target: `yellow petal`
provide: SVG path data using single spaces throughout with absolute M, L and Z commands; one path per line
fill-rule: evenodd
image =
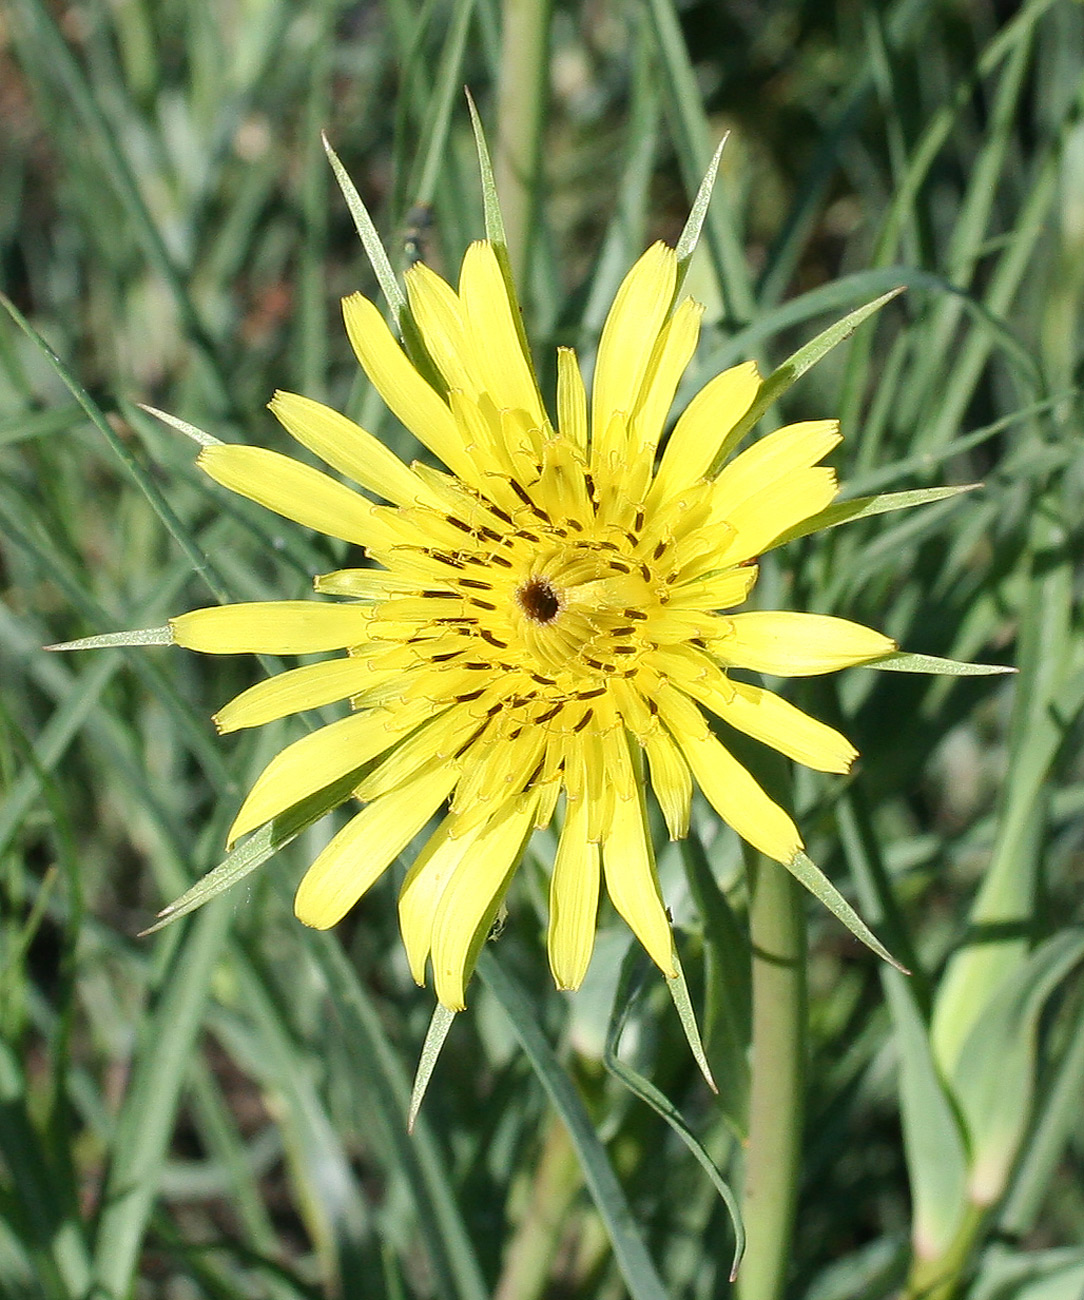
M 341 649 L 367 641 L 371 619 L 371 609 L 367 606 L 324 603 L 313 601 L 273 601 L 269 602 L 245 602 L 190 611 L 169 620 L 175 643 L 189 649 L 216 654 L 259 653 L 272 654 L 302 654 Z
M 587 396 L 574 349 L 562 347 L 558 349 L 557 403 L 558 427 L 561 434 L 582 450 L 587 450 Z
M 450 1010 L 461 1010 L 465 1004 L 465 987 L 508 884 L 532 830 L 538 795 L 532 791 L 506 803 L 487 825 L 470 852 L 458 865 L 442 893 L 433 919 L 432 952 L 435 988 L 439 1001 Z
M 397 788 L 413 774 L 423 767 L 431 766 L 434 761 L 442 762 L 454 757 L 478 725 L 477 721 L 466 709 L 453 707 L 419 729 L 395 748 L 365 779 L 356 790 L 357 797 L 366 801 L 378 798 Z
M 457 790 L 453 806 L 457 812 L 465 812 L 475 803 L 495 805 L 522 791 L 528 779 L 537 767 L 548 737 L 542 727 L 524 726 L 514 740 L 504 736 L 493 739 L 484 736 L 464 758 L 465 774 Z
M 550 965 L 557 987 L 565 991 L 578 988 L 586 973 L 594 947 L 600 883 L 600 845 L 588 841 L 585 809 L 580 801 L 568 803 L 553 869 L 550 892 L 548 946 Z
M 657 727 L 643 742 L 649 761 L 650 779 L 664 817 L 671 840 L 681 840 L 688 834 L 692 789 L 691 774 L 680 750 L 668 733 Z
M 704 306 L 687 297 L 680 303 L 663 329 L 648 367 L 637 403 L 634 422 L 634 429 L 640 448 L 654 450 L 658 443 L 679 382 L 696 349 Z
M 314 590 L 321 594 L 345 597 L 368 602 L 376 602 L 391 597 L 398 597 L 416 593 L 419 583 L 405 575 L 372 568 L 358 569 L 340 569 L 324 575 L 317 575 L 313 581 Z
M 537 786 L 539 797 L 534 824 L 536 829 L 545 830 L 552 820 L 563 784 L 558 774 L 547 781 L 538 781 Z
M 674 645 L 666 648 L 659 660 L 659 668 L 676 687 L 718 712 L 721 706 L 732 699 L 735 689 L 734 684 L 715 660 L 708 654 L 693 646 L 687 645 Z
M 631 269 L 620 287 L 609 312 L 601 335 L 592 386 L 592 464 L 607 463 L 608 453 L 623 450 L 613 446 L 614 413 L 632 414 L 674 295 L 677 267 L 674 251 L 660 242 L 648 249 Z
M 677 732 L 675 737 L 689 763 L 693 776 L 708 800 L 727 824 L 756 849 L 785 865 L 804 845 L 792 820 L 761 788 L 751 775 L 725 748 L 711 732 L 699 738 Z
M 410 505 L 426 499 L 423 486 L 407 466 L 374 436 L 335 410 L 308 398 L 281 390 L 276 392 L 269 406 L 282 425 L 301 443 L 334 468 L 370 491 L 395 504 Z
M 490 243 L 478 241 L 470 245 L 462 263 L 459 289 L 465 320 L 471 336 L 484 387 L 498 409 L 507 408 L 526 411 L 535 427 L 544 428 L 548 422 L 539 394 L 532 366 L 525 352 L 505 281 L 493 247 Z
M 397 790 L 370 803 L 333 838 L 308 869 L 295 895 L 295 915 L 305 924 L 323 930 L 336 924 L 422 829 L 446 797 L 457 775 L 450 764 L 427 771 Z
M 721 451 L 725 450 L 728 436 L 752 405 L 760 386 L 760 377 L 755 363 L 749 362 L 723 371 L 701 389 L 679 418 L 664 450 L 648 504 L 662 503 L 703 477 Z
M 798 468 L 771 482 L 735 506 L 724 521 L 734 531 L 717 556 L 720 563 L 737 563 L 762 554 L 771 548 L 777 539 L 797 524 L 826 508 L 836 496 L 838 488 L 835 472 L 827 467 Z
M 458 474 L 464 459 L 455 422 L 446 403 L 419 374 L 394 338 L 376 306 L 359 293 L 344 299 L 342 304 L 347 333 L 360 363 L 387 406 L 418 440 Z
M 761 491 L 765 485 L 794 470 L 808 468 L 818 462 L 841 441 L 837 420 L 803 422 L 786 426 L 762 438 L 725 466 L 715 480 L 712 492 L 712 515 L 717 518 L 726 518 L 745 499 Z
M 399 895 L 399 912 L 400 928 L 412 975 L 417 985 L 425 984 L 425 969 L 431 948 L 433 921 L 440 899 L 452 874 L 466 855 L 472 851 L 485 826 L 484 821 L 462 834 L 451 834 L 457 819 L 449 814 L 431 836 L 406 875 Z
M 418 724 L 428 711 L 428 706 L 417 704 L 395 710 L 371 710 L 342 719 L 302 738 L 281 751 L 263 771 L 245 800 L 228 834 L 230 845 L 247 832 L 265 823 L 308 796 L 324 789 L 374 758 Z
M 757 686 L 735 681 L 731 698 L 714 710 L 728 723 L 737 729 L 765 743 L 798 762 L 819 771 L 847 773 L 858 752 L 840 732 L 805 713 L 783 698 Z
M 690 582 L 676 585 L 673 589 L 672 600 L 683 609 L 698 611 L 725 610 L 744 603 L 756 582 L 759 572 L 756 565 L 745 565 Z
M 368 661 L 350 657 L 343 657 L 282 672 L 257 684 L 233 698 L 215 714 L 214 720 L 220 734 L 255 726 L 301 711 L 317 708 L 346 698 L 361 691 L 371 676 Z
M 474 343 L 466 328 L 461 304 L 454 290 L 438 275 L 423 263 L 418 263 L 406 272 L 405 279 L 411 310 L 429 353 L 449 388 L 463 392 L 472 401 L 476 401 L 483 385 L 475 355 Z
M 363 546 L 391 545 L 393 537 L 367 500 L 322 472 L 275 452 L 263 448 L 223 444 L 203 448 L 196 462 L 213 479 L 222 485 L 289 519 L 328 535 Z
M 897 648 L 893 640 L 865 626 L 832 616 L 786 611 L 753 611 L 728 616 L 732 634 L 712 646 L 719 657 L 732 664 L 779 676 L 805 676 L 834 671 L 887 655 Z
M 602 858 L 607 890 L 616 910 L 623 917 L 654 961 L 668 978 L 675 975 L 671 929 L 660 894 L 644 810 L 639 798 L 615 799 L 611 820 L 602 844 Z

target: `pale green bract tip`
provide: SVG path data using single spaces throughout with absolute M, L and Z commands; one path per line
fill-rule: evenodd
M 676 1009 L 691 1052 L 706 1082 L 713 1093 L 718 1094 L 719 1090 L 710 1068 L 703 1045 L 685 977 L 675 948 L 673 954 L 673 960 L 677 974 L 666 979 L 666 985 Z
M 720 142 L 699 188 L 685 225 L 675 247 L 675 252 L 678 265 L 678 288 L 684 279 L 688 265 L 697 246 L 709 206 L 723 150 L 729 138 L 728 131 Z
M 785 865 L 794 877 L 841 921 L 851 932 L 858 939 L 874 953 L 904 974 L 912 973 L 893 957 L 824 874 L 803 851 L 799 850 Z
M 48 645 L 43 648 L 49 651 L 73 651 L 114 647 L 164 645 L 172 644 L 174 639 L 172 629 L 168 624 L 161 627 L 106 633 Z
M 900 652 L 860 665 L 881 670 L 950 676 L 977 676 L 1015 674 L 1018 670 L 1012 666 L 961 661 L 929 655 Z
M 196 426 L 175 416 L 143 403 L 136 403 L 140 409 L 190 438 L 202 447 L 222 445 L 221 440 Z
M 406 297 L 397 280 L 389 258 L 370 215 L 357 190 L 329 141 L 325 132 L 321 135 L 325 151 L 354 222 L 358 235 L 385 297 L 398 321 L 408 310 Z
M 432 1074 L 454 1019 L 457 1013 L 438 1002 L 434 1010 L 423 1046 L 412 1089 L 408 1113 L 407 1130 L 412 1132 Z

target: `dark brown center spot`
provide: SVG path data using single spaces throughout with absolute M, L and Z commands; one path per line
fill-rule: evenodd
M 555 589 L 546 579 L 539 577 L 532 577 L 517 589 L 516 596 L 521 608 L 530 619 L 542 625 L 551 623 L 556 617 L 561 607 L 560 597 Z

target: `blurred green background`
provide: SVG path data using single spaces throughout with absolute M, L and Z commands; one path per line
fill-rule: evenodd
M 832 321 L 898 284 L 908 290 L 795 386 L 766 423 L 840 415 L 846 440 L 835 460 L 848 495 L 983 480 L 963 498 L 858 523 L 774 552 L 757 589 L 765 603 L 857 617 L 918 652 L 1017 665 L 1018 677 L 933 678 L 862 671 L 797 684 L 792 697 L 849 734 L 864 755 L 852 780 L 796 773 L 793 798 L 812 855 L 914 972 L 909 981 L 882 966 L 811 900 L 804 1136 L 793 1241 L 778 1241 L 777 1280 L 743 1296 L 1077 1300 L 1084 1291 L 1084 988 L 1081 983 L 1084 642 L 1080 635 L 1082 298 L 1084 274 L 1084 7 L 1070 0 L 1005 5 L 972 0 L 517 3 L 289 3 L 284 0 L 4 0 L 0 8 L 0 264 L 5 292 L 60 362 L 5 316 L 0 324 L 0 1295 L 18 1300 L 224 1297 L 705 1299 L 728 1295 L 733 1233 L 723 1201 L 675 1133 L 609 1069 L 603 1047 L 614 1010 L 628 1013 L 620 1057 L 668 1096 L 728 1179 L 740 1190 L 749 1075 L 748 893 L 738 841 L 698 802 L 688 849 L 662 848 L 659 869 L 721 1096 L 710 1096 L 659 978 L 648 974 L 630 1006 L 617 981 L 629 934 L 606 912 L 590 978 L 575 997 L 553 992 L 544 948 L 547 842 L 521 867 L 505 926 L 440 1059 L 414 1136 L 405 1134 L 405 1101 L 433 1004 L 410 980 L 395 928 L 396 869 L 333 934 L 307 932 L 291 917 L 291 891 L 335 819 L 316 825 L 226 897 L 149 940 L 136 937 L 162 906 L 222 859 L 224 832 L 255 773 L 301 726 L 294 720 L 219 742 L 208 715 L 264 669 L 163 648 L 49 656 L 42 644 L 164 620 L 215 599 L 301 598 L 345 550 L 226 495 L 194 471 L 192 445 L 134 407 L 148 402 L 227 439 L 286 447 L 265 403 L 278 386 L 335 403 L 399 449 L 406 439 L 363 384 L 341 328 L 337 299 L 376 287 L 319 141 L 325 128 L 400 265 L 418 254 L 448 277 L 484 227 L 464 85 L 475 94 L 496 158 L 530 334 L 548 398 L 558 342 L 590 356 L 617 283 L 651 238 L 676 239 L 716 142 L 729 130 L 719 184 L 688 288 L 709 307 L 684 397 L 725 365 L 754 356 L 765 374 Z

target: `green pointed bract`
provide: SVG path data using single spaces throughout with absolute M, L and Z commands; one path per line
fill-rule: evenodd
M 945 676 L 981 676 L 1010 674 L 1018 671 L 1012 666 L 969 662 L 913 653 L 898 652 L 877 660 L 870 661 L 862 666 L 881 670 Z
M 160 627 L 105 633 L 81 638 L 66 642 L 48 645 L 43 648 L 50 651 L 73 651 L 108 648 L 113 647 L 167 645 L 172 644 L 174 639 L 171 627 L 168 625 Z
M 714 187 L 723 150 L 730 136 L 728 131 L 720 142 L 699 188 L 685 225 L 675 247 L 678 268 L 677 281 L 677 292 L 681 289 L 693 254 L 698 244 Z
M 849 338 L 863 322 L 904 291 L 904 286 L 900 286 L 859 307 L 829 327 L 791 355 L 764 381 L 756 398 L 747 413 L 737 423 L 731 437 L 732 443 L 755 427 L 763 414 L 806 372 L 839 344 Z M 709 472 L 709 477 L 718 472 L 720 464 L 714 464 Z
M 487 239 L 498 249 L 507 249 L 507 239 L 489 151 L 480 117 L 470 90 L 466 92 L 480 169 L 484 219 Z
M 478 159 L 483 203 L 484 220 L 487 240 L 492 244 L 512 308 L 512 316 L 524 355 L 531 355 L 516 287 L 512 274 L 505 228 L 489 150 L 480 116 L 469 88 L 466 93 Z
M 226 856 L 220 864 L 198 880 L 192 887 L 161 911 L 157 922 L 143 931 L 141 935 L 150 935 L 188 914 L 238 883 L 308 828 L 346 800 L 360 779 L 360 771 L 355 771 L 299 803 L 263 826 Z
M 357 232 L 381 289 L 397 320 L 410 313 L 405 294 L 398 282 L 390 260 L 370 215 L 351 179 L 325 134 L 322 137 L 325 151 L 354 222 Z
M 457 1012 L 437 1003 L 434 1009 L 423 1046 L 412 1089 L 408 1114 L 408 1131 L 412 1132 L 432 1074 Z
M 441 392 L 443 387 L 428 355 L 410 310 L 406 296 L 396 277 L 391 261 L 365 204 L 325 134 L 322 138 L 326 154 L 353 219 L 361 243 L 390 309 L 404 346 L 414 366 L 433 387 Z
M 706 1082 L 713 1093 L 718 1093 L 718 1088 L 707 1060 L 686 980 L 675 947 L 673 961 L 677 971 L 676 975 L 666 980 L 666 986 L 676 1009 L 691 1052 Z
M 202 447 L 206 447 L 222 445 L 221 440 L 196 426 L 177 417 L 146 404 L 138 403 L 140 409 L 190 438 Z
M 785 865 L 795 878 L 842 922 L 856 938 L 878 956 L 889 963 L 904 974 L 911 973 L 894 958 L 820 869 L 804 852 L 800 851 Z
M 793 540 L 856 520 L 949 499 L 980 488 L 982 484 L 973 483 L 891 493 L 883 493 L 834 503 L 822 511 L 783 533 L 773 544 L 773 548 Z

